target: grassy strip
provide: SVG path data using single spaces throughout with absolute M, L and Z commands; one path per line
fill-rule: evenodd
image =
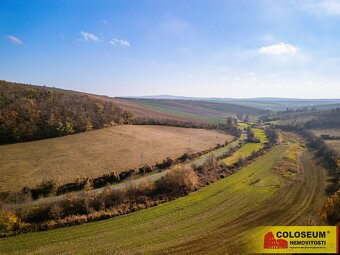
M 257 128 L 252 128 L 252 130 L 254 133 L 255 138 L 258 138 L 262 144 L 263 143 L 268 142 L 268 140 L 265 134 L 265 131 L 263 129 Z
M 235 163 L 241 158 L 246 158 L 252 154 L 252 152 L 257 151 L 259 151 L 262 147 L 263 149 L 263 144 L 259 143 L 248 143 L 244 145 L 232 155 L 231 156 L 224 159 L 223 162 L 227 165 L 229 166 Z

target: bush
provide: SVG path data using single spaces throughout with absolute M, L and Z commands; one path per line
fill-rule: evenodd
M 55 193 L 57 189 L 57 184 L 54 180 L 50 180 L 46 181 L 45 180 L 35 188 L 30 190 L 33 199 L 37 199 L 41 197 L 46 197 L 50 195 Z
M 37 223 L 52 219 L 51 210 L 52 205 L 38 205 L 29 208 L 20 210 L 18 211 L 18 215 L 24 222 L 31 223 Z
M 171 167 L 174 162 L 172 158 L 166 157 L 168 158 L 164 159 L 162 163 L 156 163 L 156 167 L 160 169 L 165 169 Z
M 210 171 L 218 167 L 218 162 L 214 154 L 210 154 L 205 163 L 204 162 L 202 170 L 203 169 L 205 171 Z
M 323 220 L 325 220 L 328 224 L 332 225 L 336 225 L 340 223 L 340 190 L 337 191 L 337 192 L 328 198 L 326 200 L 324 204 L 321 216 Z
M 170 193 L 176 195 L 186 194 L 193 190 L 197 187 L 198 183 L 198 178 L 196 174 L 191 167 L 183 166 L 182 166 L 169 171 L 166 175 L 156 182 L 156 188 L 158 192 L 163 193 Z
M 131 182 L 131 183 L 127 190 L 127 194 L 130 199 L 131 200 L 135 200 L 137 197 L 142 196 L 148 196 L 152 194 L 155 189 L 155 184 L 147 180 L 142 180 L 140 181 L 135 181 Z
M 50 215 L 51 219 L 60 219 L 64 216 L 64 212 L 62 206 L 59 204 L 54 204 L 50 209 Z
M 119 204 L 124 203 L 127 199 L 127 194 L 126 190 L 118 190 L 106 188 L 102 194 L 101 193 L 101 198 L 106 208 L 110 208 Z
M 0 236 L 6 236 L 11 235 L 18 231 L 20 228 L 22 224 L 20 220 L 15 214 L 10 211 L 1 210 L 0 213 Z

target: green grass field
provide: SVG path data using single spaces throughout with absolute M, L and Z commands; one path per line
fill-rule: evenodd
M 267 142 L 268 140 L 263 129 L 257 128 L 252 128 L 253 131 L 256 138 L 259 138 L 261 143 L 248 143 L 244 145 L 232 155 L 231 156 L 224 159 L 223 162 L 228 165 L 231 165 L 237 162 L 239 158 L 246 158 L 251 155 L 251 154 L 254 150 L 255 152 L 259 150 L 263 147 L 263 143 Z M 239 123 L 239 126 L 245 128 L 247 127 L 247 124 L 243 123 Z
M 246 130 L 246 129 L 249 125 L 246 123 L 242 122 L 238 122 L 238 125 L 240 129 L 245 130 Z
M 263 144 L 259 143 L 248 143 L 244 145 L 232 155 L 231 156 L 224 159 L 223 162 L 228 165 L 231 165 L 237 162 L 239 158 L 245 158 L 251 155 L 252 152 L 260 150 L 263 146 Z
M 280 145 L 253 163 L 230 177 L 221 180 L 199 191 L 182 198 L 151 208 L 115 218 L 98 222 L 43 232 L 25 234 L 15 237 L 0 240 L 0 254 L 129 254 L 141 251 L 147 252 L 156 251 L 196 239 L 212 231 L 216 231 L 222 225 L 230 222 L 241 214 L 249 210 L 254 209 L 275 192 L 282 181 L 279 175 L 271 171 L 274 164 L 280 160 L 288 146 Z M 255 180 L 259 180 L 255 186 L 250 184 Z
M 256 138 L 259 138 L 261 143 L 264 143 L 268 141 L 267 136 L 266 138 L 265 131 L 263 129 L 257 128 L 252 128 L 252 132 L 253 131 Z

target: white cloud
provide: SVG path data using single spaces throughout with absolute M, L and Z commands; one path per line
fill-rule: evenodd
M 98 42 L 99 40 L 99 38 L 95 35 L 94 34 L 82 31 L 80 32 L 81 36 L 82 34 L 83 40 L 88 41 Z
M 298 48 L 297 48 L 292 45 L 281 42 L 276 44 L 275 44 L 259 48 L 258 51 L 258 52 L 262 54 L 273 55 L 279 56 L 280 55 L 293 55 L 297 53 L 298 52 Z
M 130 44 L 127 40 L 115 39 L 117 38 L 113 39 L 109 42 L 109 43 L 114 46 L 120 46 L 129 47 L 130 45 Z
M 304 8 L 313 13 L 319 15 L 340 15 L 340 1 L 338 0 L 318 0 L 314 1 L 308 0 L 310 1 L 305 1 Z
M 23 43 L 19 38 L 12 35 L 7 35 L 6 37 L 8 41 L 14 44 L 21 45 L 19 44 L 23 44 Z

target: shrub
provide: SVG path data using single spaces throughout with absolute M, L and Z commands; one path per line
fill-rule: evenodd
M 106 188 L 101 195 L 102 201 L 103 201 L 106 208 L 109 208 L 113 206 L 117 206 L 117 205 L 122 203 L 127 200 L 127 194 L 126 190 L 117 190 Z
M 70 194 L 70 195 L 67 196 L 65 200 L 62 201 L 61 205 L 65 213 L 65 215 L 78 215 L 76 214 L 82 215 L 87 213 L 87 207 L 85 201 L 86 200 L 82 197 L 78 197 Z
M 324 204 L 321 216 L 323 220 L 324 220 L 331 225 L 335 225 L 340 223 L 340 190 L 337 191 L 337 192 L 328 198 L 326 200 Z
M 85 196 L 84 194 L 84 203 L 86 207 L 86 211 L 87 213 L 91 213 L 95 211 L 99 211 L 104 209 L 105 207 L 104 201 L 101 198 L 101 196 L 91 195 L 86 194 Z
M 217 168 L 218 164 L 218 162 L 214 154 L 213 154 L 209 155 L 209 156 L 206 161 L 203 165 L 203 170 L 205 171 L 209 171 L 214 169 Z
M 243 156 L 241 156 L 237 161 L 235 164 L 237 165 L 235 166 L 241 167 L 239 166 L 243 166 L 246 162 Z
M 156 166 L 157 168 L 162 169 L 169 168 L 174 162 L 172 158 L 166 157 L 168 158 L 164 159 L 162 163 L 157 163 Z
M 196 174 L 191 167 L 183 166 L 182 166 L 169 171 L 166 175 L 156 182 L 156 188 L 158 192 L 163 193 L 171 193 L 177 195 L 186 194 L 193 190 L 197 187 L 198 182 L 198 178 Z
M 31 189 L 31 194 L 33 199 L 37 199 L 40 197 L 46 197 L 51 194 L 55 193 L 57 189 L 57 184 L 54 180 L 50 180 L 46 181 L 45 180 L 35 188 L 33 189 Z
M 179 161 L 183 163 L 184 162 L 188 159 L 190 158 L 188 157 L 190 157 L 188 153 L 184 153 L 183 155 L 178 158 Z
M 140 181 L 135 181 L 131 182 L 131 183 L 127 190 L 127 194 L 130 199 L 130 200 L 134 200 L 140 196 L 148 196 L 152 194 L 155 189 L 155 184 L 147 180 L 142 180 Z
M 50 209 L 50 218 L 53 219 L 59 219 L 63 217 L 64 213 L 62 206 L 59 204 L 54 204 Z
M 45 221 L 51 219 L 51 214 L 50 212 L 52 205 L 37 205 L 26 209 L 22 209 L 17 211 L 17 215 L 25 222 L 30 223 L 37 223 Z
M 19 230 L 22 223 L 21 222 L 19 218 L 13 213 L 11 211 L 1 210 L 0 213 L 0 236 L 6 236 L 11 235 Z
M 144 166 L 140 167 L 138 172 L 141 174 L 144 174 L 149 173 L 153 171 L 153 167 L 148 165 L 149 164 L 144 164 Z

